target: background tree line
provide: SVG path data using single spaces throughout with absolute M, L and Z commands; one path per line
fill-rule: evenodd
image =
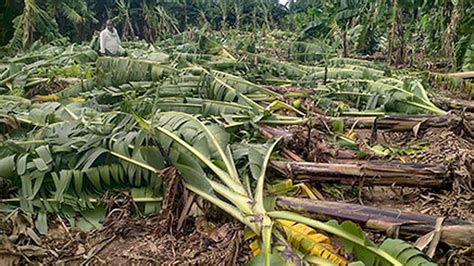
M 336 44 L 344 56 L 355 54 L 373 55 L 378 52 L 387 56 L 391 63 L 406 63 L 410 60 L 417 60 L 413 55 L 420 55 L 436 58 L 443 58 L 459 68 L 467 61 L 473 61 L 473 47 L 474 9 L 471 0 L 293 0 L 282 6 L 278 0 L 82 0 L 1 0 L 0 5 L 0 44 L 14 49 L 29 47 L 36 39 L 46 42 L 65 37 L 76 42 L 91 39 L 94 31 L 103 28 L 103 22 L 108 18 L 112 18 L 123 39 L 133 40 L 137 38 L 152 42 L 192 28 L 203 28 L 225 32 L 230 29 L 265 32 L 278 29 L 297 34 L 296 39 L 306 41 L 315 38 L 325 40 L 329 43 Z

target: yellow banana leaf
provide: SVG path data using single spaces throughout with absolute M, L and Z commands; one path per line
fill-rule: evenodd
M 287 236 L 289 242 L 293 248 L 310 255 L 321 257 L 325 259 L 335 263 L 339 265 L 347 265 L 348 262 L 342 257 L 338 255 L 336 251 L 330 243 L 330 239 L 326 236 L 317 232 L 313 229 L 303 224 L 297 223 L 291 221 L 279 219 L 275 221 L 284 230 Z
M 253 257 L 255 257 L 259 255 L 261 251 L 259 244 L 259 243 L 258 239 L 255 239 L 255 240 L 251 242 L 249 246 L 251 250 Z
M 34 100 L 38 102 L 55 101 L 59 100 L 59 96 L 55 95 L 36 95 L 34 98 Z
M 39 102 L 44 102 L 57 101 L 61 99 L 59 96 L 55 95 L 36 95 L 33 99 L 34 101 Z M 66 98 L 71 102 L 83 102 L 85 101 L 84 97 L 78 96 L 80 97 L 72 97 Z
M 253 256 L 255 257 L 260 254 L 260 250 L 258 238 L 255 238 L 256 236 L 255 232 L 254 232 L 248 228 L 245 228 L 244 231 L 244 240 L 248 240 L 253 239 L 253 240 L 249 245 L 250 248 Z
M 303 183 L 298 184 L 294 185 L 292 179 L 285 179 L 287 180 L 282 180 L 275 183 L 275 184 L 267 186 L 269 193 L 279 194 L 281 195 L 290 193 L 295 196 L 298 195 L 304 195 L 312 199 L 319 199 L 324 200 L 324 196 L 311 186 L 307 184 Z
M 72 102 L 85 102 L 85 99 L 82 97 L 69 97 L 68 100 Z
M 236 58 L 231 55 L 226 49 L 222 48 L 221 48 L 218 53 L 219 56 L 225 57 L 229 58 L 233 60 L 236 60 Z

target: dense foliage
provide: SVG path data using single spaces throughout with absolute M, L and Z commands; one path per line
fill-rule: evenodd
M 113 18 L 124 39 L 140 38 L 152 42 L 195 27 L 202 27 L 214 30 L 234 29 L 251 31 L 275 29 L 290 30 L 301 34 L 299 38 L 304 39 L 316 37 L 326 39 L 340 48 L 344 56 L 355 53 L 368 54 L 380 53 L 385 54 L 391 63 L 413 63 L 423 57 L 444 58 L 458 68 L 471 68 L 472 64 L 473 26 L 474 8 L 469 0 L 444 0 L 430 1 L 408 0 L 379 0 L 375 1 L 359 0 L 295 0 L 283 5 L 276 0 L 240 0 L 236 1 L 224 0 L 178 0 L 172 1 L 140 0 L 107 0 L 95 1 L 89 0 L 69 1 L 41 0 L 6 0 L 0 10 L 0 42 L 14 48 L 30 46 L 34 41 L 39 39 L 46 42 L 65 36 L 74 41 L 90 40 L 94 32 L 103 28 L 104 21 L 108 18 Z

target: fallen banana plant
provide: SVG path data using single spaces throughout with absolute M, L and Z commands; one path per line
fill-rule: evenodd
M 142 213 L 154 213 L 160 209 L 162 185 L 161 171 L 164 167 L 164 159 L 149 164 L 149 158 L 160 158 L 157 148 L 143 146 L 150 141 L 143 133 L 133 130 L 136 123 L 130 115 L 114 113 L 98 113 L 92 108 L 84 107 L 82 102 L 63 105 L 54 102 L 30 105 L 29 113 L 25 113 L 20 107 L 18 113 L 12 112 L 12 118 L 21 123 L 25 133 L 29 130 L 36 133 L 42 139 L 24 137 L 17 140 L 18 134 L 0 144 L 0 178 L 8 180 L 11 185 L 18 188 L 10 198 L 0 200 L 2 204 L 17 206 L 26 212 L 59 213 L 66 217 L 74 228 L 77 213 L 93 213 L 96 209 L 100 211 L 100 199 L 107 191 L 117 189 L 128 189 L 131 197 L 137 199 Z M 94 216 L 94 226 L 100 226 L 99 221 L 106 215 L 103 209 Z M 41 220 L 40 224 L 47 224 L 45 214 L 36 218 Z M 43 226 L 42 233 L 47 232 L 47 227 Z
M 278 235 L 274 225 L 279 219 L 295 222 L 302 225 L 297 227 L 312 228 L 332 234 L 343 239 L 348 252 L 353 252 L 357 258 L 370 265 L 417 265 L 421 262 L 429 263 L 429 259 L 410 245 L 398 240 L 387 240 L 382 246 L 378 247 L 365 238 L 360 228 L 349 222 L 345 222 L 340 225 L 333 222 L 327 224 L 307 218 L 295 213 L 269 210 L 265 205 L 264 188 L 266 168 L 269 163 L 272 152 L 278 144 L 278 140 L 266 143 L 262 149 L 249 149 L 248 158 L 251 169 L 250 175 L 255 181 L 255 186 L 246 178 L 241 178 L 236 167 L 229 144 L 229 135 L 221 128 L 212 124 L 206 124 L 195 117 L 184 113 L 174 112 L 166 113 L 157 113 L 151 121 L 147 121 L 135 115 L 140 125 L 159 141 L 171 162 L 180 172 L 187 188 L 215 205 L 245 225 L 259 237 L 261 253 L 265 265 L 273 264 L 278 256 L 277 250 L 272 247 L 273 239 Z M 319 251 L 312 255 L 321 255 L 327 253 Z M 287 228 L 295 224 L 291 224 L 286 223 Z M 293 230 L 286 233 L 291 235 Z
M 415 236 L 421 236 L 429 233 L 435 229 L 437 217 L 424 214 L 401 212 L 400 210 L 367 206 L 356 204 L 288 197 L 280 196 L 277 200 L 277 206 L 286 210 L 296 211 L 302 213 L 306 216 L 322 220 L 328 220 L 335 219 L 339 221 L 349 220 L 360 225 L 364 228 L 376 231 L 385 232 L 390 235 L 400 236 L 407 238 Z M 442 232 L 440 240 L 450 245 L 468 247 L 474 242 L 474 224 L 463 220 L 455 219 L 445 219 L 441 228 Z
M 350 185 L 358 183 L 368 185 L 396 186 L 417 187 L 445 187 L 449 185 L 451 175 L 449 171 L 443 166 L 428 165 L 411 163 L 382 163 L 370 162 L 353 164 L 347 163 L 321 163 L 299 162 L 290 162 L 272 161 L 270 165 L 283 174 L 283 176 L 292 176 L 296 179 L 301 180 L 308 180 L 314 182 L 321 182 L 347 184 Z
M 447 114 L 439 116 L 433 115 L 388 115 L 361 117 L 346 116 L 337 118 L 329 117 L 318 115 L 311 119 L 309 123 L 311 126 L 324 129 L 328 125 L 332 125 L 339 122 L 343 125 L 344 128 L 363 128 L 368 129 L 372 128 L 385 130 L 398 131 L 412 131 L 421 129 L 455 127 L 460 125 L 461 119 L 454 115 Z
M 345 100 L 350 102 L 339 110 L 343 112 L 348 112 L 356 110 L 359 112 L 374 112 L 393 113 L 416 114 L 432 114 L 443 115 L 447 113 L 438 107 L 429 99 L 428 94 L 419 80 L 411 78 L 402 77 L 401 79 L 388 78 L 371 74 L 374 70 L 367 72 L 367 70 L 362 71 L 354 69 L 354 70 L 339 69 L 335 71 L 336 78 L 341 75 L 345 77 L 330 83 L 326 87 L 327 91 L 313 97 L 324 97 L 336 100 Z M 360 88 L 354 91 L 354 87 Z

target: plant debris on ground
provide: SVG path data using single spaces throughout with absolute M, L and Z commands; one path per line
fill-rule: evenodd
M 34 38 L 22 31 L 27 14 L 23 14 L 9 47 L 25 46 L 0 58 L 0 261 L 4 264 L 175 264 L 237 265 L 252 264 L 279 265 L 421 265 L 474 263 L 474 209 L 473 184 L 474 162 L 474 121 L 471 80 L 404 65 L 403 43 L 390 44 L 388 64 L 371 57 L 363 59 L 351 57 L 348 45 L 357 45 L 362 29 L 350 31 L 348 18 L 328 17 L 320 24 L 310 23 L 297 34 L 267 28 L 252 32 L 240 30 L 211 31 L 207 20 L 202 30 L 190 29 L 180 33 L 175 19 L 161 16 L 166 32 L 156 32 L 146 26 L 147 41 L 123 42 L 127 57 L 99 56 L 94 45 L 74 44 L 59 38 L 52 42 L 33 42 Z M 25 5 L 45 27 L 58 27 L 43 20 L 47 14 L 35 1 L 25 1 Z M 118 1 L 127 34 L 135 35 L 125 1 Z M 392 34 L 403 33 L 395 11 Z M 457 64 L 458 69 L 470 69 L 468 58 Z M 157 5 L 150 14 L 164 14 L 163 6 Z M 51 31 L 52 36 L 60 37 L 59 31 Z M 466 45 L 463 55 L 472 52 Z M 157 18 L 148 16 L 146 22 Z

